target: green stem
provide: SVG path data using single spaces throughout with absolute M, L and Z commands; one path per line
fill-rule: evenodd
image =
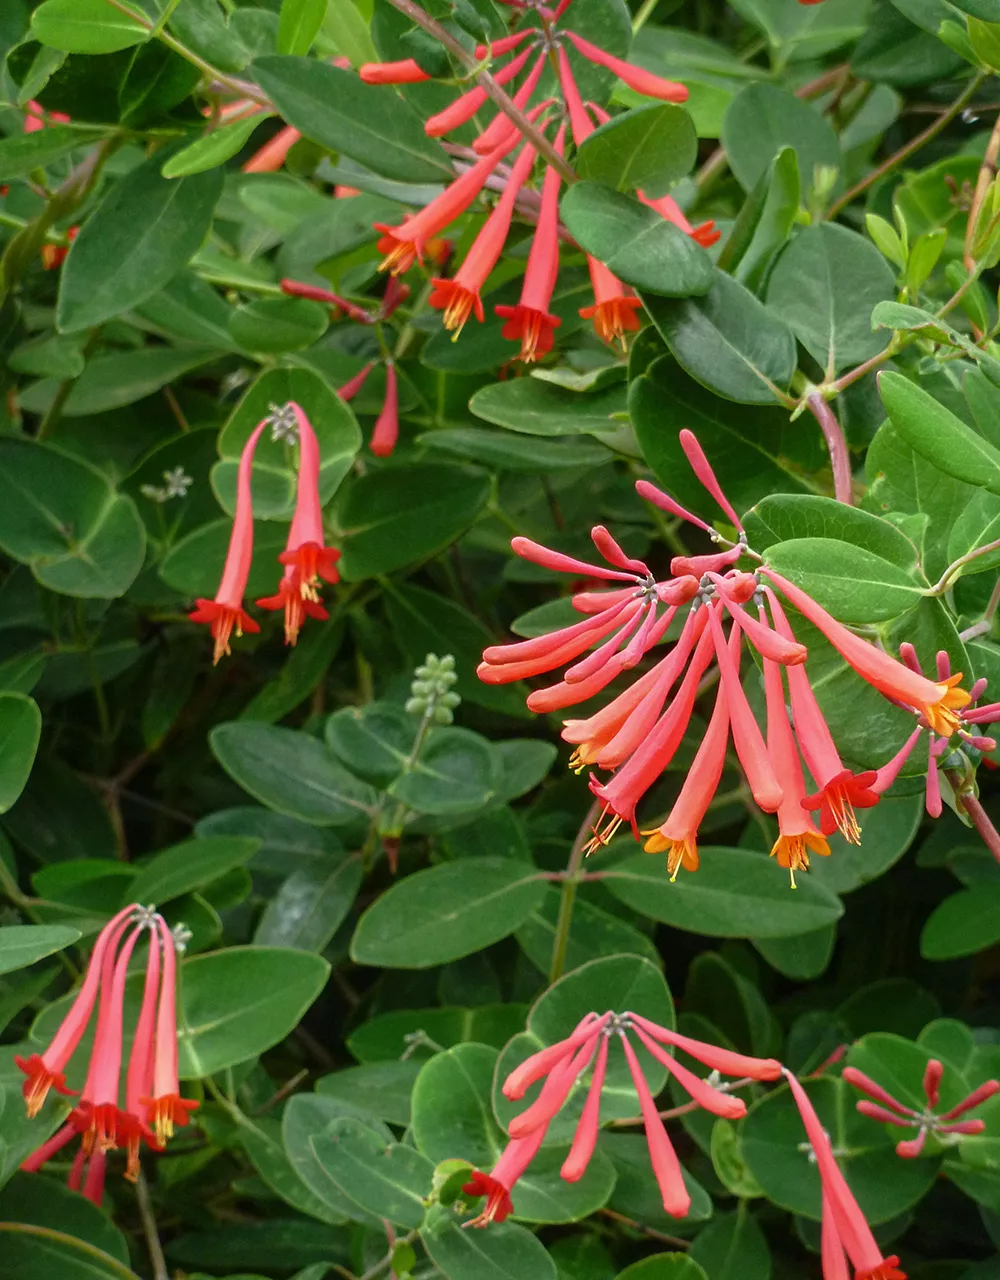
M 600 802 L 596 800 L 590 806 L 573 842 L 566 869 L 566 877 L 563 881 L 549 976 L 549 985 L 555 983 L 562 974 L 564 969 L 579 875 L 589 834 L 600 810 Z
M 660 0 L 644 0 L 633 20 L 632 27 L 633 37 L 637 34 L 649 19 L 652 15 Z

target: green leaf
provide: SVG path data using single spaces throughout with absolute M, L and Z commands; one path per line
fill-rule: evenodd
M 912 574 L 918 567 L 917 547 L 897 526 L 866 511 L 820 496 L 781 493 L 766 497 L 744 514 L 744 525 L 751 547 L 761 553 L 776 544 L 801 539 L 828 539 L 850 544 L 873 554 Z
M 316 36 L 323 25 L 327 9 L 327 0 L 282 0 L 279 18 L 277 45 L 277 52 L 282 55 L 303 56 L 308 53 Z
M 415 464 L 372 472 L 355 480 L 339 497 L 336 517 L 342 533 L 342 558 L 339 565 L 343 578 L 350 582 L 380 575 L 424 559 L 453 542 L 480 515 L 489 495 L 490 479 L 481 472 L 447 464 Z
M 32 698 L 18 692 L 0 692 L 0 813 L 6 812 L 20 796 L 29 776 L 41 735 L 42 719 L 38 706 Z
M 316 343 L 325 333 L 329 323 L 329 309 L 306 298 L 259 298 L 237 308 L 230 317 L 229 325 L 232 336 L 243 349 L 259 353 L 278 354 L 301 350 Z
M 745 1204 L 741 1204 L 737 1212 L 717 1215 L 695 1239 L 688 1256 L 694 1262 L 700 1265 L 711 1280 L 771 1280 L 771 1255 L 767 1239 Z
M 411 1096 L 421 1068 L 421 1062 L 411 1059 L 367 1063 L 339 1070 L 316 1080 L 316 1092 L 325 1097 L 330 1097 L 369 1113 L 386 1123 L 407 1126 L 411 1124 Z
M 437 1205 L 428 1215 L 420 1236 L 432 1262 L 450 1280 L 557 1280 L 556 1266 L 543 1245 L 529 1230 L 510 1223 L 494 1224 L 486 1231 L 463 1230 L 450 1210 Z
M 28 966 L 72 944 L 81 936 L 79 930 L 63 925 L 6 925 L 0 933 L 0 973 L 8 973 Z
M 803 201 L 812 185 L 816 166 L 841 167 L 842 160 L 837 137 L 828 121 L 816 108 L 800 99 L 788 88 L 775 84 L 750 84 L 739 92 L 729 105 L 723 123 L 721 141 L 734 174 L 745 190 L 750 191 L 768 169 L 775 156 L 787 146 L 796 152 Z
M 477 1009 L 449 1008 L 410 1009 L 379 1014 L 353 1031 L 348 1038 L 348 1047 L 355 1056 L 364 1062 L 396 1060 L 408 1052 L 417 1061 L 423 1060 L 431 1052 L 426 1043 L 427 1036 L 437 1045 L 446 1048 L 463 1042 L 477 1042 L 500 1049 L 523 1027 L 526 1009 L 520 1004 L 484 1005 Z
M 127 900 L 159 905 L 211 883 L 233 869 L 244 865 L 260 847 L 260 841 L 252 838 L 233 836 L 215 836 L 188 840 L 164 850 L 143 865 L 127 890 Z
M 311 1143 L 317 1162 L 345 1198 L 358 1204 L 366 1212 L 406 1229 L 419 1228 L 425 1217 L 424 1198 L 430 1194 L 433 1166 L 429 1160 L 411 1147 L 400 1144 L 386 1145 L 384 1137 L 355 1118 L 345 1117 L 333 1122 L 324 1132 L 313 1137 Z
M 879 377 L 879 388 L 883 403 L 896 431 L 918 454 L 947 475 L 1000 495 L 1000 452 L 921 387 L 904 376 L 893 372 L 883 372 Z
M 246 391 L 224 426 L 218 442 L 222 461 L 212 469 L 212 484 L 225 510 L 231 515 L 235 512 L 236 479 L 240 454 L 256 425 L 271 412 L 271 406 L 296 401 L 302 408 L 316 432 L 321 458 L 319 489 L 321 502 L 325 505 L 339 488 L 361 446 L 361 431 L 352 411 L 318 375 L 307 369 L 275 368 L 262 373 Z M 253 471 L 254 509 L 257 519 L 290 519 L 293 513 L 297 483 L 297 471 L 292 450 L 285 443 L 273 440 L 269 432 L 264 432 L 255 451 Z
M 482 808 L 494 797 L 498 782 L 496 764 L 490 742 L 467 729 L 442 727 L 432 730 L 415 763 L 390 784 L 387 793 L 418 813 L 444 815 Z
M 602 1137 L 602 1147 L 612 1158 L 618 1176 L 610 1207 L 614 1211 L 673 1235 L 679 1230 L 685 1232 L 712 1217 L 713 1205 L 708 1193 L 686 1168 L 682 1167 L 682 1175 L 692 1203 L 687 1217 L 679 1222 L 665 1211 L 651 1166 L 648 1145 L 644 1136 L 638 1133 L 609 1133 Z
M 765 854 L 737 848 L 703 848 L 700 870 L 671 883 L 658 859 L 640 853 L 608 869 L 603 884 L 614 896 L 641 914 L 690 932 L 723 937 L 778 937 L 797 935 L 830 924 L 843 914 L 843 908 L 836 896 L 810 878 L 800 879 L 797 890 L 791 891 L 786 877 Z
M 856 1093 L 844 1082 L 826 1077 L 803 1084 L 836 1151 L 846 1153 L 837 1161 L 865 1217 L 871 1225 L 886 1222 L 914 1206 L 927 1192 L 937 1176 L 938 1159 L 900 1160 L 893 1149 L 901 1134 L 895 1129 L 891 1138 L 883 1128 L 855 1111 Z M 804 1136 L 804 1128 L 789 1089 L 776 1089 L 753 1105 L 743 1123 L 741 1141 L 742 1155 L 770 1201 L 817 1222 L 821 1216 L 821 1191 L 819 1175 Z
M 109 599 L 123 595 L 138 574 L 145 554 L 145 539 L 142 524 L 131 500 L 114 492 L 103 473 L 67 455 L 25 438 L 6 437 L 0 441 L 0 545 L 12 557 L 29 564 L 37 580 L 52 590 L 68 595 Z
M 341 1191 L 318 1158 L 315 1140 L 329 1133 L 335 1124 L 346 1116 L 356 1116 L 355 1109 L 336 1098 L 302 1093 L 293 1096 L 285 1110 L 282 1122 L 282 1137 L 286 1155 L 293 1172 L 325 1207 L 327 1214 L 341 1222 L 350 1219 L 372 1223 L 375 1219 Z M 393 1139 L 391 1130 L 376 1123 L 375 1127 L 387 1146 Z
M 597 1148 L 581 1178 L 573 1184 L 562 1179 L 560 1170 L 570 1150 L 568 1145 L 544 1147 L 537 1155 L 526 1172 L 518 1181 L 512 1195 L 514 1215 L 521 1221 L 549 1224 L 566 1223 L 583 1220 L 607 1205 L 615 1185 L 615 1166 L 602 1149 Z
M 343 768 L 323 744 L 304 732 L 244 721 L 216 725 L 208 737 L 214 755 L 234 780 L 256 799 L 278 812 L 321 826 L 346 824 L 366 815 L 373 807 L 376 799 L 374 791 Z
M 523 441 L 502 432 L 474 427 L 456 427 L 429 431 L 418 437 L 417 443 L 434 452 L 444 453 L 461 461 L 476 463 L 499 470 L 529 473 L 546 473 L 566 468 L 593 467 L 609 460 L 608 450 L 601 443 L 568 438 L 548 440 L 537 438 L 527 450 Z
M 101 134 L 67 125 L 52 125 L 31 133 L 20 134 L 0 139 L 0 180 L 5 181 L 25 176 L 35 169 L 43 168 L 78 148 L 92 144 Z M 42 12 L 44 5 L 34 13 Z
M 345 1215 L 333 1209 L 310 1189 L 297 1173 L 281 1144 L 281 1123 L 266 1116 L 250 1119 L 244 1116 L 238 1135 L 254 1167 L 267 1187 L 292 1207 L 310 1216 L 335 1225 L 344 1223 Z
M 73 1236 L 79 1245 L 101 1250 L 123 1266 L 128 1264 L 129 1252 L 125 1237 L 102 1210 L 68 1187 L 47 1178 L 40 1179 L 18 1171 L 0 1194 L 0 1221 L 53 1230 Z M 46 1268 L 44 1275 L 49 1278 L 54 1274 Z M 43 1257 L 39 1256 L 39 1265 L 44 1266 Z
M 616 1276 L 614 1280 L 710 1280 L 705 1271 L 692 1256 L 681 1253 L 662 1253 L 649 1256 L 627 1267 Z M 740 1272 L 741 1280 L 749 1280 L 750 1273 L 744 1270 Z M 712 1272 L 712 1280 L 721 1279 L 723 1273 Z
M 56 319 L 59 331 L 68 332 L 94 327 L 158 293 L 190 260 L 205 238 L 222 189 L 223 175 L 220 169 L 171 182 L 161 175 L 162 157 L 157 153 L 117 182 L 82 226 L 62 269 Z
M 796 368 L 796 341 L 787 325 L 733 278 L 716 269 L 714 282 L 705 296 L 674 301 L 651 296 L 644 297 L 644 306 L 676 359 L 689 374 L 718 395 L 741 403 L 770 404 L 776 400 L 775 388 L 784 392 Z
M 193 345 L 182 347 L 152 346 L 130 351 L 98 356 L 88 361 L 79 377 L 74 383 L 62 407 L 64 417 L 87 417 L 129 405 L 146 398 L 191 370 L 217 359 L 220 354 L 219 348 Z M 34 412 L 44 412 L 51 406 L 60 390 L 60 380 L 52 376 L 28 388 L 21 400 L 23 406 Z
M 758 286 L 773 255 L 787 241 L 800 207 L 800 184 L 795 150 L 786 146 L 780 150 L 747 197 L 716 261 L 720 269 L 731 272 L 742 283 L 753 289 Z
M 954 562 L 971 551 L 1000 539 L 1000 500 L 992 493 L 980 491 L 964 509 L 952 528 L 947 547 L 947 554 L 950 561 Z M 995 569 L 1000 565 L 1000 550 L 980 555 L 963 566 L 960 571 L 963 576 Z
M 120 1261 L 96 1247 L 54 1228 L 14 1222 L 0 1222 L 0 1247 L 3 1251 L 5 1280 L 139 1280 L 135 1273 Z
M 603 955 L 621 953 L 641 955 L 658 965 L 663 963 L 654 943 L 646 934 L 618 916 L 578 898 L 574 906 L 566 954 L 566 967 L 571 969 Z M 555 887 L 550 887 L 540 908 L 518 930 L 516 935 L 519 945 L 540 972 L 548 973 L 553 952 L 561 895 Z
M 255 59 L 252 65 L 255 80 L 275 103 L 281 115 L 306 137 L 332 151 L 351 157 L 377 173 L 400 182 L 439 183 L 452 179 L 454 173 L 441 146 L 425 134 L 420 116 L 390 86 L 367 86 L 352 72 L 322 62 L 291 57 L 274 56 Z
M 480 1169 L 492 1168 L 503 1148 L 506 1139 L 494 1118 L 490 1100 L 498 1051 L 484 1044 L 465 1043 L 436 1054 L 421 1067 L 412 1092 L 412 1134 L 418 1149 L 435 1164 L 458 1154 Z
M 595 182 L 579 182 L 570 187 L 560 203 L 562 218 L 570 232 L 585 250 L 601 260 L 618 276 L 640 289 L 671 297 L 686 297 L 707 292 L 714 281 L 712 263 L 706 252 L 688 235 L 654 209 Z
M 333 713 L 326 722 L 325 739 L 330 749 L 352 772 L 377 786 L 385 787 L 397 777 L 406 763 L 414 744 L 420 720 L 396 704 L 387 702 L 374 702 L 358 707 L 345 707 Z
M 45 0 L 34 11 L 31 18 L 32 35 L 43 45 L 69 53 L 94 55 L 112 53 L 143 42 L 148 38 L 149 24 L 140 14 L 134 18 L 103 0 Z
M 922 598 L 922 589 L 904 569 L 861 547 L 830 538 L 806 537 L 776 544 L 765 552 L 765 562 L 807 592 L 824 608 L 843 622 L 867 625 L 896 617 L 919 603 Z
M 540 904 L 547 886 L 522 862 L 492 858 L 468 858 L 419 871 L 396 883 L 363 913 L 350 946 L 354 962 L 388 968 L 429 968 L 479 951 L 513 932 Z
M 267 904 L 254 936 L 255 945 L 285 946 L 305 951 L 323 952 L 350 911 L 362 883 L 362 869 L 359 857 L 351 856 L 342 859 L 331 867 L 302 868 L 291 873 Z
M 920 940 L 920 950 L 925 959 L 942 961 L 975 954 L 988 948 L 1000 939 L 1000 884 L 981 884 L 950 895 L 938 904 L 924 925 Z
M 623 388 L 617 385 L 591 394 L 580 394 L 531 377 L 491 383 L 477 391 L 469 403 L 469 410 L 477 416 L 512 431 L 534 436 L 564 436 L 585 433 L 600 435 L 616 431 L 619 425 L 612 416 L 624 412 L 625 400 Z
M 802 230 L 779 256 L 768 278 L 766 303 L 791 329 L 797 338 L 829 377 L 846 366 L 860 363 L 883 350 L 888 340 L 885 334 L 873 333 L 868 318 L 873 307 L 894 295 L 894 273 L 869 240 L 838 224 L 826 222 Z
M 575 167 L 579 178 L 603 184 L 620 192 L 645 189 L 646 194 L 656 197 L 666 194 L 673 185 L 689 173 L 697 158 L 697 137 L 691 117 L 683 107 L 668 103 L 655 103 L 622 113 L 594 130 L 578 150 Z
M 717 509 L 691 470 L 677 438 L 681 426 L 693 430 L 710 460 L 724 491 L 739 512 L 772 493 L 797 494 L 808 488 L 800 472 L 821 465 L 818 442 L 789 422 L 787 413 L 776 408 L 736 406 L 719 399 L 681 371 L 671 357 L 661 357 L 632 382 L 629 393 L 629 413 L 643 456 L 655 473 L 659 483 L 689 509 L 710 519 L 717 519 Z
M 212 130 L 174 154 L 163 166 L 161 173 L 164 178 L 174 179 L 199 173 L 221 165 L 238 153 L 265 116 L 259 113 L 245 119 L 235 120 Z

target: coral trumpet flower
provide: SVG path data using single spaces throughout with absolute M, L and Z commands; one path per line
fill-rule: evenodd
M 625 348 L 625 333 L 639 330 L 640 324 L 636 312 L 642 306 L 639 298 L 627 294 L 621 281 L 600 261 L 588 254 L 587 260 L 595 299 L 594 305 L 579 309 L 581 318 L 592 320 L 595 331 L 604 343 L 612 344 L 617 342 Z
M 688 92 L 686 87 L 676 82 L 669 81 L 612 55 L 570 30 L 565 30 L 563 34 L 570 40 L 579 53 L 589 61 L 613 71 L 629 87 L 646 96 L 678 103 L 687 102 Z

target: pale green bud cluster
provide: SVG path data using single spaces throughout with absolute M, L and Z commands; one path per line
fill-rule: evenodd
M 415 677 L 411 685 L 411 695 L 405 705 L 405 710 L 409 713 L 428 716 L 433 722 L 442 725 L 451 724 L 454 718 L 453 712 L 461 700 L 459 695 L 451 689 L 457 679 L 454 656 L 447 654 L 440 659 L 433 653 L 427 655 L 423 664 L 415 669 Z

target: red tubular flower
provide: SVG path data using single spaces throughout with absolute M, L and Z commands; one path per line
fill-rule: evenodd
M 421 69 L 413 58 L 395 61 L 363 64 L 358 70 L 359 77 L 365 84 L 374 85 L 421 83 L 432 78 Z
M 680 1218 L 687 1216 L 691 1203 L 678 1158 L 661 1119 L 634 1051 L 627 1038 L 623 1034 L 621 1042 L 639 1100 L 652 1167 L 660 1190 L 664 1210 L 673 1217 Z
M 496 305 L 496 314 L 507 321 L 502 330 L 502 337 L 521 341 L 520 358 L 526 363 L 534 362 L 550 352 L 554 343 L 553 330 L 561 324 L 561 320 L 549 312 L 559 268 L 559 211 L 558 204 L 561 176 L 552 165 L 546 169 L 542 192 L 539 219 L 532 241 L 518 306 Z M 559 128 L 554 144 L 555 149 L 561 157 L 564 149 L 565 126 Z
M 598 1023 L 592 1023 L 589 1029 L 590 1033 L 570 1058 L 563 1057 L 550 1072 L 536 1101 L 523 1112 L 513 1118 L 508 1127 L 511 1138 L 526 1138 L 540 1127 L 545 1130 L 562 1107 L 577 1079 L 589 1065 L 603 1032 L 603 1027 Z
M 179 1091 L 176 1004 L 176 949 L 174 939 L 165 921 L 159 915 L 156 919 L 163 955 L 162 979 L 156 1018 L 152 1095 L 140 1099 L 149 1109 L 150 1122 L 160 1147 L 173 1135 L 175 1126 L 187 1126 L 191 1113 L 199 1104 L 195 1101 L 182 1098 Z
M 570 40 L 579 53 L 589 61 L 612 71 L 627 85 L 643 95 L 677 103 L 687 102 L 688 88 L 678 83 L 669 81 L 613 56 L 572 31 L 566 30 L 562 33 Z
M 334 293 L 330 290 L 286 278 L 279 281 L 282 292 L 289 296 L 300 297 L 321 302 L 336 308 L 356 322 L 368 325 L 374 324 L 375 317 L 365 309 Z
M 443 136 L 470 120 L 488 101 L 486 90 L 478 86 L 463 94 L 446 108 L 425 120 L 424 129 L 428 136 L 435 137 Z M 493 73 L 494 82 L 502 87 L 511 80 L 521 71 L 531 54 L 533 48 L 529 47 L 520 53 L 503 68 Z
M 960 717 L 955 713 L 970 703 L 970 692 L 957 687 L 962 678 L 962 672 L 938 682 L 929 680 L 854 633 L 837 621 L 805 592 L 773 570 L 766 568 L 765 572 L 791 604 L 818 628 L 857 673 L 886 697 L 909 706 L 922 715 L 933 731 L 947 738 L 959 727 Z
M 160 975 L 160 941 L 158 931 L 154 928 L 149 931 L 149 949 L 141 1008 L 135 1031 L 126 1077 L 126 1109 L 118 1115 L 119 1137 L 124 1140 L 127 1150 L 126 1178 L 133 1182 L 138 1180 L 140 1143 L 144 1138 L 149 1145 L 155 1140 L 148 1123 L 147 1107 L 141 1100 L 152 1092 L 153 1084 L 154 1034 Z
M 530 1056 L 521 1063 L 508 1075 L 502 1087 L 503 1095 L 510 1100 L 519 1100 L 533 1084 L 545 1076 L 561 1063 L 569 1060 L 575 1052 L 590 1039 L 595 1030 L 603 1029 L 611 1019 L 611 1014 L 607 1013 L 601 1017 L 591 1011 L 583 1017 L 569 1037 Z
M 135 908 L 130 906 L 118 912 L 98 934 L 81 987 L 49 1046 L 42 1054 L 31 1054 L 27 1059 L 15 1054 L 14 1062 L 26 1076 L 23 1089 L 29 1119 L 37 1116 L 51 1087 L 64 1096 L 71 1096 L 76 1092 L 65 1087 L 65 1070 L 87 1027 L 100 989 L 105 954 L 117 944 L 118 931 L 125 927 Z
M 501 255 L 511 224 L 516 198 L 531 172 L 535 158 L 534 148 L 526 143 L 515 161 L 502 194 L 453 279 L 432 278 L 434 289 L 429 298 L 430 305 L 444 311 L 443 323 L 446 329 L 454 331 L 452 340 L 456 340 L 473 310 L 480 323 L 485 318 L 480 292 Z
M 781 667 L 777 662 L 764 657 L 763 665 L 767 714 L 767 750 L 773 769 L 782 786 L 783 800 L 777 811 L 779 835 L 771 850 L 779 865 L 789 871 L 792 887 L 796 870 L 808 870 L 810 852 L 823 856 L 830 856 L 829 844 L 816 828 L 804 804 L 806 794 L 804 778 L 793 731 L 788 718 Z
M 285 126 L 250 158 L 242 165 L 242 173 L 259 173 L 274 172 L 281 169 L 293 145 L 301 139 L 301 133 L 291 126 Z
M 884 1257 L 837 1163 L 829 1140 L 806 1092 L 792 1073 L 785 1069 L 784 1073 L 803 1122 L 816 1162 L 824 1192 L 824 1220 L 828 1218 L 841 1244 L 855 1269 L 855 1280 L 906 1280 L 906 1274 L 898 1269 L 898 1256 Z
M 586 110 L 572 71 L 571 65 L 564 48 L 560 46 L 558 52 L 558 62 L 560 85 L 570 120 L 575 145 L 578 149 L 594 130 L 594 125 Z
M 374 367 L 374 362 L 368 362 L 351 378 L 337 390 L 338 396 L 345 401 L 350 401 L 363 387 L 370 373 Z
M 704 248 L 709 248 L 721 238 L 721 233 L 715 226 L 714 220 L 707 220 L 696 227 L 691 224 L 675 201 L 668 195 L 653 199 L 645 195 L 642 191 L 637 191 L 638 198 L 649 207 L 654 209 L 666 219 L 678 227 Z
M 385 398 L 372 435 L 370 447 L 373 454 L 380 457 L 390 456 L 394 450 L 397 442 L 399 429 L 397 376 L 395 362 L 389 358 L 386 362 L 386 391 Z
M 253 455 L 260 436 L 269 423 L 265 418 L 255 427 L 243 448 L 240 459 L 237 482 L 236 510 L 222 578 L 220 585 L 213 600 L 197 598 L 197 607 L 189 616 L 193 622 L 209 624 L 214 641 L 213 663 L 217 664 L 223 655 L 230 655 L 230 638 L 234 629 L 239 637 L 245 632 L 256 633 L 261 629 L 243 608 L 243 599 L 251 566 L 253 546 L 253 519 L 251 486 Z
M 745 1076 L 758 1081 L 773 1081 L 780 1078 L 783 1068 L 778 1060 L 755 1058 L 700 1041 L 663 1027 L 630 1010 L 623 1015 L 657 1041 L 680 1049 L 712 1070 L 738 1077 Z
M 443 192 L 417 213 L 406 218 L 402 224 L 394 227 L 375 222 L 375 228 L 384 233 L 377 246 L 379 251 L 385 255 L 378 268 L 399 275 L 410 268 L 416 260 L 422 261 L 432 242 L 473 203 L 496 166 L 519 141 L 519 133 L 503 116 L 505 127 L 502 138 L 496 147 L 447 186 Z
M 860 831 L 854 809 L 874 806 L 880 797 L 873 787 L 878 775 L 874 770 L 855 775 L 843 766 L 828 727 L 816 700 L 803 667 L 791 666 L 786 669 L 797 741 L 819 791 L 803 800 L 808 809 L 820 809 L 820 829 L 825 837 L 839 829 L 844 838 L 855 844 L 860 843 Z M 777 631 L 789 639 L 795 638 L 781 606 L 771 588 L 764 588 Z
M 627 293 L 624 285 L 605 265 L 590 255 L 586 255 L 595 298 L 594 305 L 578 310 L 583 319 L 592 319 L 595 332 L 607 344 L 618 342 L 625 348 L 625 333 L 639 330 L 640 324 L 636 311 L 642 306 L 639 298 Z
M 285 644 L 295 645 L 305 615 L 325 620 L 329 615 L 319 602 L 318 582 L 320 578 L 330 583 L 340 580 L 335 562 L 341 557 L 338 549 L 326 546 L 319 489 L 320 455 L 318 440 L 306 414 L 296 402 L 289 402 L 297 423 L 300 454 L 295 508 L 285 549 L 277 558 L 286 567 L 277 595 L 257 600 L 258 606 L 268 610 L 285 609 Z
M 609 1045 L 609 1037 L 601 1036 L 591 1083 L 569 1153 L 560 1170 L 560 1175 L 566 1182 L 577 1182 L 584 1174 L 595 1149 L 599 1131 L 601 1094 L 606 1076 L 606 1070 Z
M 514 127 L 504 113 L 498 113 L 479 137 L 473 142 L 472 147 L 477 154 L 486 155 L 495 147 L 501 144 L 510 129 Z M 547 55 L 543 52 L 534 64 L 512 100 L 514 104 L 519 110 L 524 111 L 536 89 L 548 62 Z
M 486 1196 L 487 1202 L 483 1210 L 474 1218 L 466 1222 L 463 1226 L 483 1228 L 493 1222 L 502 1223 L 512 1211 L 511 1190 L 538 1152 L 545 1137 L 546 1127 L 542 1126 L 525 1139 L 511 1139 L 490 1175 L 475 1169 L 468 1183 L 463 1185 L 463 1193 L 474 1198 Z
M 712 496 L 737 530 L 742 532 L 742 521 L 725 495 L 710 463 L 695 435 L 689 429 L 683 428 L 677 436 L 688 462 L 701 484 Z

